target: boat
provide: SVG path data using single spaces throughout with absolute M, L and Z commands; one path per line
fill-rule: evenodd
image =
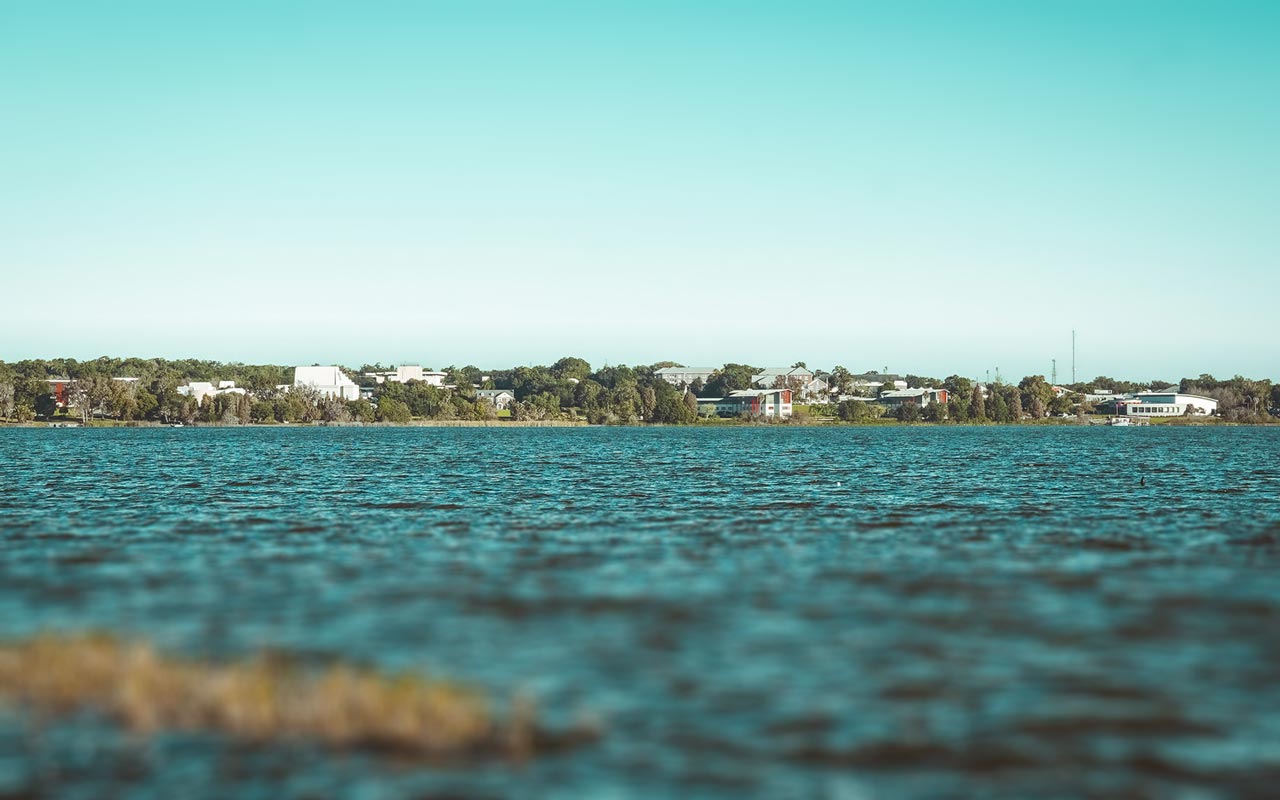
M 1111 426 L 1132 426 L 1132 420 L 1126 416 L 1114 416 L 1109 419 L 1108 424 Z

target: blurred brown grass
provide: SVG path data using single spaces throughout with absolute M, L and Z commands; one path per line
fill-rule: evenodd
M 343 748 L 371 748 L 427 758 L 451 758 L 488 755 L 528 756 L 540 742 L 532 708 L 518 702 L 504 718 L 497 717 L 484 695 L 458 685 L 417 675 L 388 675 L 342 664 L 319 669 L 301 667 L 285 658 L 263 655 L 243 662 L 223 663 L 187 661 L 166 657 L 145 642 L 125 641 L 102 634 L 45 635 L 0 645 L 0 697 L 13 700 L 37 714 L 65 715 L 87 710 L 99 712 L 136 731 L 149 732 L 164 729 L 209 730 L 255 741 L 305 737 Z

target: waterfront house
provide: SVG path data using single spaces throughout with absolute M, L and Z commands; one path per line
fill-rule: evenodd
M 698 398 L 698 405 L 714 405 L 717 415 L 724 417 L 735 417 L 744 414 L 771 419 L 786 419 L 792 417 L 792 390 L 779 388 L 777 389 L 753 389 L 736 391 L 723 398 Z
M 68 408 L 68 388 L 71 382 L 70 378 L 50 378 L 45 380 L 50 389 L 50 393 L 54 400 L 57 408 Z
M 830 391 L 830 386 L 827 380 L 821 377 L 816 376 L 799 388 L 798 393 L 800 398 L 807 400 L 820 401 L 825 402 L 829 400 Z
M 1131 416 L 1149 417 L 1156 416 L 1180 416 L 1188 413 L 1189 408 L 1193 414 L 1209 415 L 1216 414 L 1218 407 L 1218 401 L 1204 396 L 1182 393 L 1175 391 L 1148 391 L 1131 394 L 1126 400 L 1117 403 L 1116 413 Z
M 891 408 L 896 408 L 903 405 L 916 405 L 923 408 L 935 403 L 945 404 L 949 401 L 947 389 L 934 388 L 916 388 L 889 391 L 882 393 L 876 402 Z
M 509 408 L 510 403 L 515 400 L 515 396 L 510 390 L 504 389 L 477 389 L 476 392 L 477 399 L 489 402 L 497 410 L 504 410 Z

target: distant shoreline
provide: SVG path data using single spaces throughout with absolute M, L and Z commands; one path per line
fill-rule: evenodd
M 111 421 L 96 420 L 86 425 L 75 420 L 49 422 L 39 421 L 17 423 L 0 421 L 0 429 L 108 428 L 155 429 L 167 428 L 270 429 L 360 428 L 676 428 L 698 429 L 719 428 L 994 428 L 1017 427 L 1104 427 L 1107 417 L 1081 419 L 1052 418 L 1030 419 L 1016 423 L 976 422 L 903 422 L 889 418 L 866 422 L 849 422 L 825 418 L 802 421 L 772 422 L 749 420 L 725 420 L 684 425 L 661 423 L 592 424 L 582 420 L 414 420 L 404 423 L 376 422 L 246 423 L 195 423 L 175 425 L 151 421 Z M 1151 420 L 1149 427 L 1280 427 L 1274 424 L 1246 422 L 1235 422 L 1212 418 L 1187 419 L 1176 417 L 1165 420 Z

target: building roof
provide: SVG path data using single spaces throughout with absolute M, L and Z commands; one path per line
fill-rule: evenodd
M 513 391 L 509 389 L 476 389 L 476 395 L 480 397 L 496 397 L 502 394 L 507 394 L 514 397 Z
M 773 367 L 769 368 L 764 368 L 753 376 L 753 380 L 759 380 L 766 377 L 789 376 L 793 375 L 798 376 L 807 376 L 812 377 L 814 373 L 810 370 L 804 367 Z
M 856 382 L 867 382 L 878 381 L 883 383 L 892 382 L 903 380 L 902 376 L 897 374 L 887 373 L 868 372 L 866 373 L 851 375 L 852 380 Z
M 659 376 L 692 373 L 705 373 L 709 374 L 714 372 L 720 368 L 714 367 L 666 367 L 655 370 L 654 374 Z
M 1175 387 L 1168 390 L 1153 390 L 1134 393 L 1130 396 L 1135 399 L 1152 396 L 1171 396 L 1193 398 L 1217 403 L 1217 400 L 1210 397 L 1177 391 Z

